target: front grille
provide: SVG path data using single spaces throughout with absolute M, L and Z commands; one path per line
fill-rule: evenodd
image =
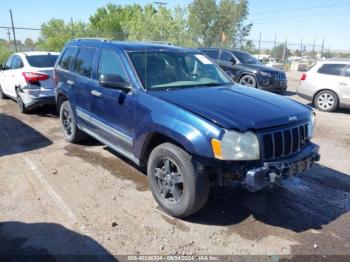
M 274 79 L 279 80 L 286 80 L 286 75 L 283 73 L 273 73 L 272 76 Z
M 260 147 L 261 155 L 262 160 L 271 160 L 283 157 L 287 157 L 301 150 L 307 142 L 307 123 L 299 124 L 283 128 L 264 131 L 258 132 L 259 139 L 260 143 Z

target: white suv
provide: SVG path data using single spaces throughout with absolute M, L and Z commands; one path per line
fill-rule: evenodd
M 328 60 L 326 61 L 320 61 L 314 64 L 307 72 L 302 75 L 300 85 L 297 90 L 298 95 L 312 101 L 315 107 L 320 110 L 330 112 L 335 110 L 338 108 L 350 108 L 350 61 L 332 61 Z
M 48 52 L 26 52 L 24 53 L 17 53 L 10 56 L 5 65 L 0 65 L 0 98 L 10 97 L 17 101 L 20 109 L 23 113 L 36 107 L 48 104 L 55 104 L 55 93 L 53 79 L 53 67 L 60 53 Z

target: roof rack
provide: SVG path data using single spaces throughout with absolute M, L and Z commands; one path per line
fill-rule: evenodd
M 101 38 L 79 38 L 72 40 L 75 41 L 95 41 L 106 42 L 110 41 L 109 39 Z
M 171 42 L 157 41 L 147 41 L 145 42 L 156 44 L 171 45 L 173 44 Z

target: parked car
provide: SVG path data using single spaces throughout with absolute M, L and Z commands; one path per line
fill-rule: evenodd
M 338 108 L 350 108 L 350 61 L 331 61 L 320 61 L 316 63 L 305 73 L 301 77 L 300 85 L 297 90 L 298 95 L 311 101 L 318 110 L 329 112 L 334 111 Z
M 0 98 L 9 97 L 17 101 L 21 112 L 25 113 L 36 107 L 49 104 L 55 104 L 55 94 L 53 80 L 53 67 L 60 53 L 50 52 L 25 52 L 23 53 L 15 53 L 9 57 L 5 65 L 0 65 Z
M 213 48 L 201 48 L 199 49 L 221 67 L 223 70 L 231 76 L 234 81 L 242 85 L 248 86 L 279 93 L 285 92 L 287 88 L 287 79 L 285 74 L 283 71 L 270 67 L 264 65 L 257 59 L 251 55 L 249 53 L 237 50 Z
M 278 61 L 274 58 L 270 58 L 272 57 L 269 58 L 262 62 L 266 65 L 266 66 L 278 69 L 282 71 L 284 70 L 284 65 L 282 63 L 276 62 Z
M 278 95 L 234 84 L 218 66 L 197 50 L 151 43 L 114 42 L 98 40 L 80 39 L 67 43 L 55 66 L 55 82 L 57 89 L 56 99 L 63 133 L 66 140 L 73 143 L 80 141 L 90 135 L 128 159 L 147 170 L 149 186 L 158 204 L 166 211 L 175 217 L 184 217 L 194 213 L 201 209 L 207 201 L 211 183 L 223 184 L 238 180 L 250 191 L 260 190 L 290 175 L 294 175 L 310 168 L 313 162 L 319 160 L 319 147 L 311 142 L 315 125 L 315 117 L 311 108 Z

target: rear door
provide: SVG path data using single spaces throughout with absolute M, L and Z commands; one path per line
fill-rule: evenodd
M 98 134 L 124 154 L 129 155 L 132 159 L 134 130 L 134 115 L 135 95 L 133 91 L 126 93 L 117 89 L 103 87 L 98 85 L 94 87 L 91 93 L 91 101 L 92 105 L 91 112 L 91 124 L 95 126 Z M 126 82 L 130 82 L 123 64 L 120 51 L 118 50 L 101 49 L 97 71 L 97 80 L 101 74 L 112 75 L 118 75 Z
M 349 63 L 345 69 L 343 81 L 340 83 L 340 87 L 343 99 L 343 102 L 348 106 L 350 106 L 350 65 Z
M 87 126 L 89 126 L 90 119 L 91 103 L 91 92 L 96 85 L 98 84 L 96 80 L 92 78 L 93 69 L 96 57 L 97 52 L 97 48 L 93 47 L 80 47 L 77 54 L 73 64 L 72 71 L 69 78 L 66 83 L 71 86 L 71 93 L 74 97 L 76 113 L 79 119 L 78 122 L 83 122 Z
M 326 63 L 320 66 L 320 67 L 317 71 L 317 75 L 310 74 L 310 79 L 307 80 L 315 85 L 318 90 L 325 89 L 329 89 L 335 91 L 339 96 L 340 94 L 341 84 L 344 80 L 344 76 L 343 75 L 346 65 L 344 64 L 340 64 L 334 63 Z
M 12 61 L 11 66 L 11 70 L 8 70 L 7 85 L 8 83 L 8 92 L 9 96 L 14 97 L 16 97 L 16 87 L 24 87 L 26 84 L 24 80 L 24 78 L 22 74 L 24 66 L 23 62 L 20 56 L 18 55 L 14 55 Z

